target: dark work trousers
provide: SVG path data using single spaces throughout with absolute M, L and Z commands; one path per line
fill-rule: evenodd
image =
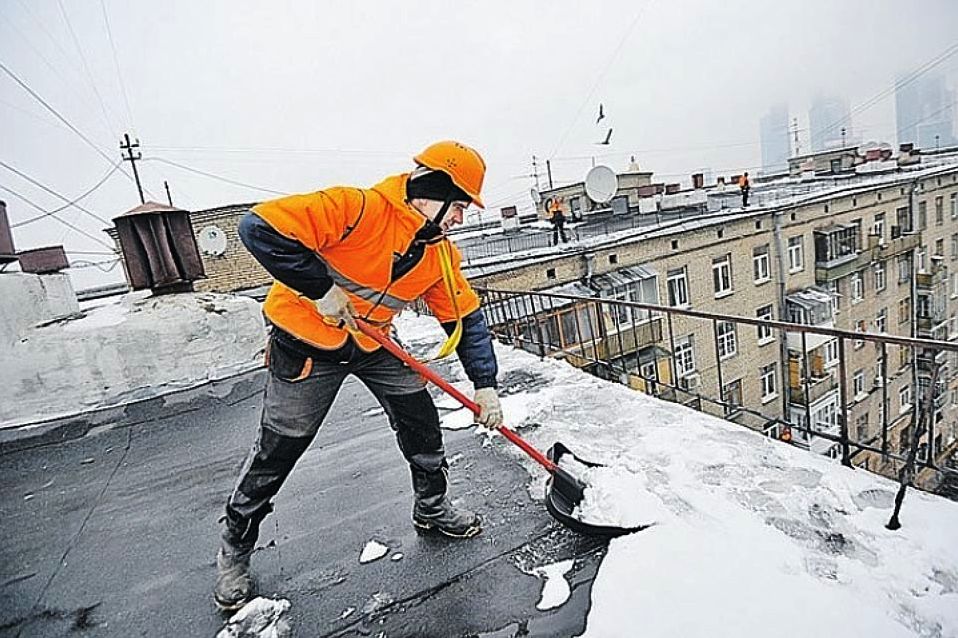
M 383 349 L 370 353 L 363 352 L 350 341 L 337 351 L 318 351 L 282 333 L 274 333 L 269 344 L 269 369 L 261 421 L 255 441 L 243 465 L 239 479 L 226 506 L 228 524 L 247 541 L 255 542 L 259 524 L 271 509 L 271 501 L 317 433 L 346 377 L 351 374 L 359 378 L 372 392 L 384 409 L 397 438 L 400 449 L 410 465 L 417 496 L 423 490 L 445 493 L 447 468 L 437 410 L 425 387 L 425 380 Z
M 560 221 L 553 221 L 554 228 L 553 232 L 553 236 L 552 245 L 558 245 L 560 234 L 562 243 L 567 243 L 568 239 L 565 232 L 564 225 L 564 220 Z
M 750 191 L 750 187 L 746 187 L 741 189 L 742 197 L 742 203 L 743 207 L 748 207 L 748 199 Z

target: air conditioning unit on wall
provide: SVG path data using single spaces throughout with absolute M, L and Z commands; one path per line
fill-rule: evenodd
M 678 384 L 681 389 L 691 392 L 696 392 L 699 390 L 701 383 L 701 376 L 697 373 L 691 373 L 678 379 Z

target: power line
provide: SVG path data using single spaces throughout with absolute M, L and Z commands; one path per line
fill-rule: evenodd
M 162 158 L 156 157 L 143 158 L 143 161 L 155 161 L 170 165 L 184 170 L 226 183 L 250 189 L 278 195 L 289 195 L 289 193 L 284 191 L 279 191 L 242 182 L 211 173 L 194 168 Z
M 112 52 L 114 64 L 124 100 L 126 111 L 130 126 L 135 132 L 136 128 L 134 122 L 129 99 L 125 84 L 119 66 L 117 52 L 107 11 L 104 0 L 100 0 L 101 7 Z
M 90 211 L 50 188 L 46 186 L 38 181 L 6 163 L 0 160 L 0 166 L 17 175 L 37 187 L 67 203 L 67 206 L 72 206 L 101 222 L 109 226 L 111 222 Z M 119 165 L 114 165 L 115 170 Z
M 50 216 L 56 220 L 77 232 L 96 242 L 110 250 L 115 252 L 114 248 L 105 242 L 89 233 L 54 214 Z M 0 184 L 0 188 L 23 201 L 29 205 L 42 212 L 47 212 L 40 206 L 25 196 L 14 190 Z
M 909 84 L 958 51 L 958 41 L 945 50 L 895 82 L 891 87 L 883 90 L 871 98 L 853 108 L 851 111 L 834 122 L 823 130 L 823 134 L 829 133 L 842 124 L 851 121 L 851 117 L 871 107 L 892 93 Z
M 101 149 L 76 127 L 30 87 L 7 67 L 1 60 L 0 62 L 0 70 L 2 70 L 20 86 L 59 120 L 78 136 L 112 166 L 116 164 L 112 158 Z M 126 176 L 129 180 L 135 182 L 133 177 L 120 167 L 120 172 Z M 156 198 L 149 190 L 145 188 L 146 192 L 153 198 Z
M 66 24 L 75 47 L 79 55 L 82 65 L 93 91 L 96 96 L 105 120 L 109 123 L 109 118 L 107 114 L 107 107 L 93 77 L 79 41 L 68 15 L 62 3 L 62 0 L 56 0 L 62 16 Z
M 89 189 L 77 197 L 58 208 L 43 213 L 43 214 L 11 225 L 11 228 L 14 228 L 26 225 L 53 215 L 75 205 L 82 200 L 95 191 L 107 181 L 119 168 L 119 163 L 112 168 L 95 184 Z M 97 216 L 97 219 L 103 220 Z

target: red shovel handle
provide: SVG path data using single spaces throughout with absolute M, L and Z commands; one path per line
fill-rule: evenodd
M 386 335 L 377 330 L 361 319 L 356 320 L 359 330 L 376 341 L 389 352 L 458 401 L 477 416 L 480 414 L 480 407 L 431 369 L 407 353 Z M 516 445 L 547 470 L 553 474 L 557 468 L 555 463 L 522 438 L 514 431 L 502 425 L 498 430 L 510 441 Z

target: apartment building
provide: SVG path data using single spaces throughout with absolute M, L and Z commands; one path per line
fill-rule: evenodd
M 474 281 L 491 289 L 557 291 L 585 296 L 629 300 L 719 314 L 788 321 L 812 327 L 953 340 L 958 330 L 958 165 L 889 174 L 832 189 L 764 210 L 708 215 L 589 242 L 577 254 L 545 254 L 512 263 L 477 264 L 468 268 Z M 575 361 L 574 346 L 587 324 L 590 352 L 631 361 L 629 385 L 687 403 L 823 454 L 839 457 L 840 448 L 833 438 L 844 422 L 850 440 L 899 455 L 907 448 L 915 405 L 931 378 L 935 358 L 930 352 L 913 360 L 911 348 L 776 330 L 765 326 L 636 311 L 640 316 L 607 309 L 602 317 L 586 314 L 582 303 L 536 311 L 550 322 L 548 338 Z M 942 369 L 936 389 L 931 453 L 943 461 L 955 452 L 958 428 L 958 359 L 938 354 Z M 891 475 L 899 466 L 876 453 L 853 448 L 853 464 Z M 648 382 L 651 378 L 677 388 L 674 392 Z

